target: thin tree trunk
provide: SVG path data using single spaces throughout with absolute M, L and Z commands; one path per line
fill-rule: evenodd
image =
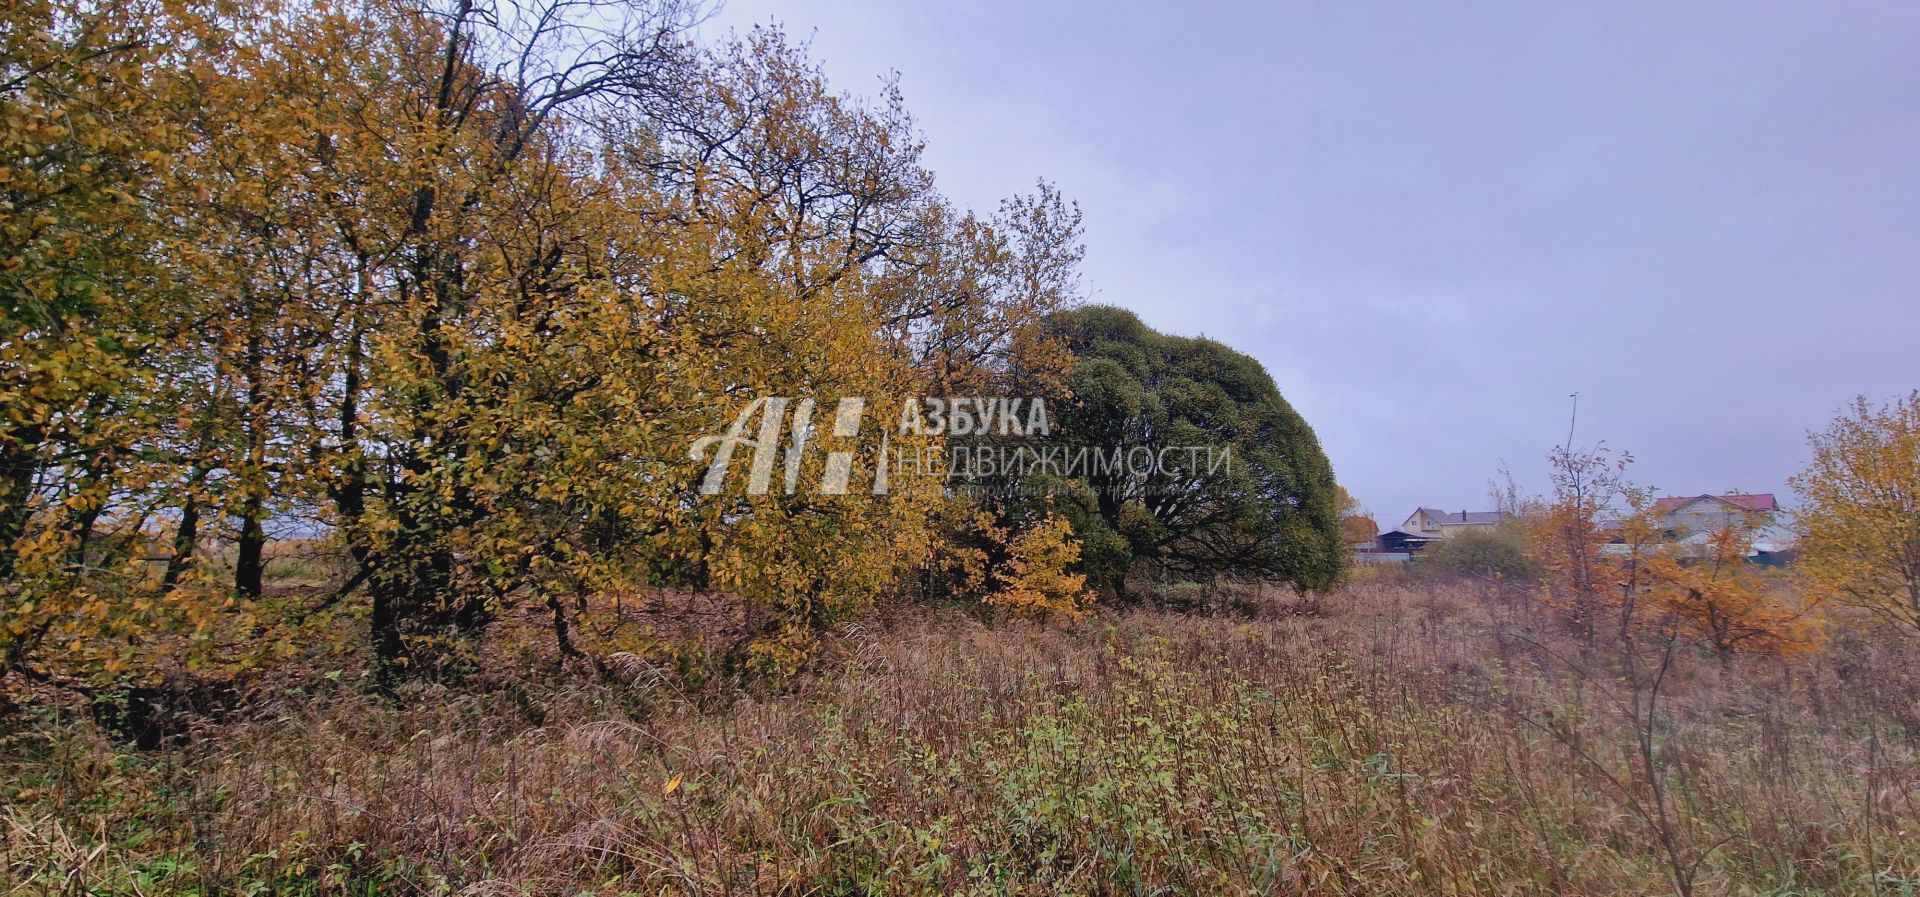
M 235 589 L 239 594 L 256 600 L 262 595 L 264 574 L 264 548 L 266 540 L 261 520 L 260 504 L 257 498 L 250 498 L 241 519 L 235 568 Z
M 243 481 L 245 490 L 235 569 L 235 588 L 238 594 L 257 600 L 263 593 L 265 536 L 262 519 L 267 488 L 266 443 L 270 422 L 271 402 L 263 387 L 264 337 L 257 329 L 249 334 L 243 374 L 246 381 L 245 425 L 248 440 L 246 469 Z
M 14 545 L 23 534 L 31 515 L 31 496 L 34 483 L 40 472 L 38 449 L 44 435 L 43 429 L 35 426 L 10 434 L 6 440 L 0 442 L 0 582 L 11 580 L 16 563 Z
M 112 471 L 112 461 L 106 457 L 96 455 L 85 464 L 85 473 L 78 485 L 77 494 L 88 495 L 89 500 L 74 513 L 69 523 L 74 540 L 68 551 L 67 560 L 69 568 L 75 572 L 84 571 L 96 524 L 105 509 Z
M 375 655 L 377 683 L 383 690 L 389 688 L 401 678 L 403 670 L 404 641 L 399 625 L 404 592 L 396 587 L 393 576 L 377 575 L 370 582 L 369 586 L 372 602 L 370 625 L 370 640 Z
M 183 505 L 173 541 L 172 551 L 162 581 L 162 592 L 169 591 L 175 588 L 193 560 L 196 552 L 200 510 L 197 496 L 190 493 Z

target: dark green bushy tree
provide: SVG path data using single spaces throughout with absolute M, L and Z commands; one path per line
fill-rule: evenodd
M 1282 397 L 1273 380 L 1257 361 L 1214 341 L 1155 333 L 1129 311 L 1090 305 L 1050 316 L 1047 329 L 1072 351 L 1071 397 L 1062 402 L 1049 447 L 1089 461 L 1069 469 L 1070 482 L 1051 484 L 1058 504 L 1089 548 L 1082 561 L 1094 582 L 1124 598 L 1126 572 L 1143 563 L 1186 576 L 1239 575 L 1288 582 L 1305 589 L 1326 588 L 1339 580 L 1345 563 L 1333 471 L 1311 428 Z M 1093 463 L 1096 452 L 1112 460 L 1119 448 L 1122 463 Z

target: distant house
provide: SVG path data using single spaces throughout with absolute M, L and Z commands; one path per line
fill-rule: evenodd
M 1441 538 L 1441 536 L 1408 532 L 1401 529 L 1380 534 L 1377 540 L 1380 549 L 1391 552 L 1417 553 L 1433 542 Z
M 1399 527 L 1400 532 L 1432 537 L 1443 537 L 1470 528 L 1492 528 L 1513 517 L 1510 513 L 1502 511 L 1468 511 L 1448 512 L 1426 507 L 1422 507 L 1415 510 Z
M 1368 543 L 1357 547 L 1355 557 L 1356 563 L 1367 564 L 1406 563 L 1431 543 L 1439 540 L 1440 536 L 1420 534 L 1395 530 L 1383 533 Z
M 1734 493 L 1718 495 L 1702 495 L 1687 497 L 1664 497 L 1657 500 L 1651 509 L 1657 528 L 1674 537 L 1683 538 L 1689 535 L 1715 532 L 1728 527 L 1737 527 L 1750 532 L 1767 529 L 1774 524 L 1779 507 L 1774 495 L 1766 493 L 1749 494 Z
M 1649 509 L 1662 541 L 1671 544 L 1683 559 L 1707 557 L 1712 551 L 1711 535 L 1729 527 L 1742 530 L 1750 545 L 1747 557 L 1754 562 L 1769 565 L 1785 563 L 1794 556 L 1796 537 L 1779 519 L 1780 506 L 1772 494 L 1731 494 L 1660 497 Z M 1623 557 L 1634 549 L 1617 538 L 1601 550 L 1606 554 Z

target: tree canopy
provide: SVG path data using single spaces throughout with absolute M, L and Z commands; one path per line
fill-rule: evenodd
M 931 554 L 945 496 L 932 479 L 898 481 L 884 502 L 854 494 L 703 495 L 689 446 L 759 396 L 888 398 L 997 388 L 1044 315 L 1073 300 L 1079 214 L 1046 183 L 984 215 L 956 208 L 937 191 L 898 91 L 860 98 L 833 92 L 810 59 L 776 29 L 757 29 L 701 49 L 687 39 L 699 10 L 681 2 L 375 0 L 346 6 L 289 0 L 241 10 L 224 3 L 39 0 L 5 7 L 0 190 L 0 674 L 81 682 L 185 663 L 231 673 L 265 653 L 302 651 L 301 626 L 342 611 L 363 618 L 384 679 L 422 667 L 514 605 L 549 609 L 563 654 L 592 594 L 658 587 L 722 589 L 765 619 L 739 660 L 785 667 L 803 658 L 818 627 L 856 611 Z M 273 594 L 263 573 L 274 528 L 308 534 L 345 567 L 325 589 Z M 819 480 L 824 452 L 794 458 L 793 475 Z M 869 427 L 852 447 L 871 458 L 880 440 Z
M 1920 631 L 1920 391 L 1914 391 L 1878 407 L 1861 397 L 1841 411 L 1826 430 L 1810 436 L 1813 457 L 1809 467 L 1791 482 L 1804 501 L 1795 518 L 1802 532 L 1805 569 L 1821 591 L 1840 601 L 1867 609 L 1912 630 Z
M 1223 571 L 1325 587 L 1340 575 L 1341 549 L 1331 471 L 1312 434 L 1255 361 L 1211 341 L 1159 336 L 1117 309 L 1077 309 L 1080 212 L 1046 182 L 984 214 L 958 208 L 938 191 L 898 90 L 863 98 L 834 92 L 803 49 L 767 27 L 698 47 L 688 37 L 699 11 L 676 0 L 375 0 L 354 4 L 277 0 L 248 10 L 197 0 L 31 0 L 0 11 L 0 193 L 0 678 L 98 684 L 193 670 L 224 676 L 312 648 L 314 633 L 364 632 L 383 684 L 441 665 L 509 609 L 542 613 L 562 657 L 590 657 L 575 640 L 622 630 L 593 623 L 594 596 L 663 589 L 717 592 L 754 622 L 730 660 L 785 670 L 805 661 L 820 630 L 937 569 L 1008 608 L 1077 612 L 1088 576 L 1116 585 L 1135 560 L 1192 573 Z M 914 396 L 1067 396 L 1066 440 L 1173 460 L 1182 470 L 1098 471 L 1058 506 L 1023 515 L 931 476 L 896 476 L 879 500 L 877 457 L 942 441 L 869 427 L 833 434 L 798 408 L 856 396 L 878 409 Z M 760 433 L 835 440 L 834 453 L 863 459 L 842 491 L 703 489 L 708 463 L 689 447 L 775 396 Z M 276 589 L 267 569 L 275 541 L 307 543 L 331 565 L 323 583 Z M 789 441 L 783 480 L 821 482 L 829 453 Z
M 1311 428 L 1282 396 L 1273 379 L 1257 361 L 1214 340 L 1159 334 L 1123 308 L 1088 305 L 1049 316 L 1045 330 L 1069 349 L 1075 361 L 1054 442 L 1092 455 L 1118 452 L 1118 463 L 1088 463 L 1074 470 L 1067 491 L 1079 497 L 1076 520 L 1088 565 L 1108 589 L 1124 594 L 1126 573 L 1141 562 L 1181 575 L 1233 574 L 1288 582 L 1305 589 L 1326 588 L 1341 578 L 1345 560 L 1338 494 L 1331 466 Z

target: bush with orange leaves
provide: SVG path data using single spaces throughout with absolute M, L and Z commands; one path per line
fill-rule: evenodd
M 1753 544 L 1745 526 L 1732 526 L 1708 535 L 1696 550 L 1666 538 L 1653 521 L 1651 490 L 1634 484 L 1626 473 L 1631 455 L 1614 458 L 1604 449 L 1553 452 L 1555 493 L 1529 528 L 1532 539 L 1531 554 L 1544 570 L 1541 602 L 1561 612 L 1574 631 L 1589 643 L 1600 633 L 1603 619 L 1621 640 L 1652 636 L 1708 649 L 1723 659 L 1739 652 L 1795 656 L 1818 645 L 1821 627 L 1809 608 L 1793 601 L 1785 584 L 1770 582 L 1747 562 Z
M 1707 648 L 1724 660 L 1739 652 L 1798 657 L 1813 650 L 1820 642 L 1822 627 L 1811 606 L 1799 606 L 1786 599 L 1784 583 L 1770 582 L 1747 561 L 1753 542 L 1744 527 L 1728 526 L 1705 537 L 1704 552 L 1691 558 L 1671 551 L 1651 557 L 1646 564 L 1651 588 L 1648 609 L 1657 616 L 1653 622 L 1690 644 Z
M 1649 491 L 1632 483 L 1625 473 L 1632 455 L 1612 456 L 1605 448 L 1555 450 L 1550 456 L 1554 494 L 1527 527 L 1532 544 L 1529 553 L 1543 571 L 1540 600 L 1563 614 L 1570 628 L 1586 642 L 1593 641 L 1610 609 L 1623 611 L 1622 621 L 1631 617 L 1640 587 L 1639 560 L 1654 536 L 1644 512 L 1649 502 Z

